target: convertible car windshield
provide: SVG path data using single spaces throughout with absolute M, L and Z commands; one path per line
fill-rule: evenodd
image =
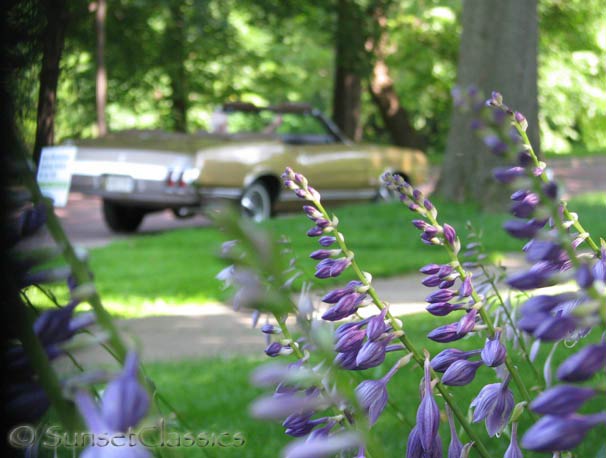
M 303 105 L 292 105 L 262 108 L 240 104 L 226 104 L 221 112 L 215 113 L 214 130 L 220 132 L 228 134 L 262 134 L 278 136 L 286 144 L 322 144 L 343 143 L 345 139 L 334 125 L 318 111 Z

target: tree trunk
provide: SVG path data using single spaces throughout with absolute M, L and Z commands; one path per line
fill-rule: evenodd
M 49 0 L 42 3 L 46 20 L 46 25 L 43 37 L 43 51 L 42 62 L 39 79 L 40 83 L 39 89 L 36 136 L 33 157 L 35 164 L 39 163 L 42 147 L 54 144 L 54 120 L 57 103 L 57 87 L 60 68 L 60 62 L 64 44 L 66 26 L 68 18 L 66 0 Z
M 416 131 L 412 125 L 408 114 L 401 104 L 393 83 L 388 66 L 385 60 L 388 52 L 388 38 L 386 32 L 387 18 L 385 8 L 379 3 L 375 9 L 374 14 L 376 33 L 368 39 L 366 47 L 373 54 L 375 59 L 369 85 L 369 90 L 372 99 L 379 111 L 385 126 L 391 137 L 394 144 L 399 146 L 414 147 L 424 147 L 424 140 Z
M 106 34 L 106 11 L 107 7 L 106 0 L 97 0 L 96 21 L 97 43 L 97 61 L 96 84 L 96 95 L 97 125 L 98 135 L 103 136 L 107 134 L 106 112 L 107 94 L 107 76 L 104 56 L 105 52 Z
M 178 132 L 187 132 L 187 113 L 188 107 L 187 78 L 185 66 L 186 53 L 185 44 L 185 17 L 182 2 L 178 1 L 176 2 L 171 2 L 170 9 L 171 20 L 166 30 L 167 46 L 167 51 L 171 57 L 168 62 L 167 70 L 170 78 L 171 94 L 172 120 L 173 129 Z
M 337 0 L 337 19 L 335 35 L 335 70 L 333 94 L 333 120 L 346 136 L 358 142 L 361 138 L 362 132 L 360 119 L 362 78 L 366 70 L 367 63 L 364 47 L 364 16 L 359 6 L 352 0 Z
M 507 105 L 525 114 L 529 124 L 529 137 L 538 152 L 539 145 L 537 85 L 537 58 L 538 36 L 537 0 L 464 0 L 462 18 L 463 28 L 459 54 L 457 83 L 462 89 L 474 84 L 488 96 L 493 89 L 501 92 Z M 470 128 L 470 117 L 453 108 L 443 168 L 442 176 L 438 184 L 438 192 L 448 198 L 459 201 L 473 199 L 480 202 L 484 208 L 498 206 L 507 197 L 501 186 L 495 183 L 490 172 L 499 162 L 474 135 Z

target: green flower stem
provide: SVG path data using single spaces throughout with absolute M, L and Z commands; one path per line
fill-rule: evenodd
M 19 336 L 24 349 L 32 367 L 38 376 L 38 380 L 50 400 L 52 405 L 55 409 L 63 426 L 69 431 L 78 431 L 81 427 L 81 423 L 74 404 L 66 400 L 63 395 L 59 379 L 52 368 L 44 349 L 33 329 L 35 318 L 32 311 L 26 307 L 20 307 L 19 318 Z
M 470 438 L 474 443 L 480 455 L 484 458 L 489 458 L 490 454 L 488 450 L 469 423 L 467 417 L 455 403 L 452 395 L 446 386 L 439 382 L 437 382 L 436 387 L 457 418 L 459 422 Z M 393 329 L 401 332 L 399 339 L 405 347 L 413 356 L 413 358 L 421 368 L 424 368 L 424 358 L 421 352 L 415 347 L 406 334 L 403 328 L 388 309 L 386 315 Z M 351 259 L 351 266 L 359 280 L 365 285 L 369 287 L 368 292 L 374 303 L 380 310 L 386 309 L 386 305 L 379 297 L 376 291 L 372 286 L 354 259 Z M 334 234 L 341 249 L 346 256 L 351 253 L 344 241 L 340 238 L 338 230 L 334 228 Z M 313 203 L 326 219 L 330 221 L 331 219 L 320 201 L 312 200 Z M 437 378 L 437 374 L 432 370 L 432 376 Z
M 530 357 L 525 343 L 517 328 L 509 311 L 494 281 L 490 276 L 483 265 L 480 265 L 481 268 L 488 280 L 498 300 L 501 307 L 504 312 L 519 343 L 521 351 L 528 365 L 532 370 L 540 386 L 543 386 L 543 381 L 537 369 L 530 359 Z

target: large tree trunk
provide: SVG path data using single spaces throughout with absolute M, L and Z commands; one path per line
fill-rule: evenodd
M 57 87 L 60 68 L 60 62 L 64 44 L 66 26 L 68 17 L 66 4 L 66 0 L 48 0 L 42 3 L 46 19 L 46 25 L 43 37 L 43 54 L 39 80 L 40 81 L 38 103 L 36 136 L 33 156 L 35 163 L 39 163 L 42 147 L 54 144 L 54 120 L 57 103 Z
M 538 151 L 539 144 L 537 85 L 537 55 L 538 39 L 537 0 L 463 0 L 463 29 L 459 55 L 457 83 L 462 89 L 474 84 L 487 94 L 494 90 L 501 92 L 507 105 L 525 114 L 529 123 L 529 137 Z M 490 171 L 499 162 L 473 134 L 469 126 L 470 118 L 455 108 L 452 114 L 443 171 L 438 187 L 438 192 L 448 198 L 460 201 L 470 198 L 478 201 L 485 207 L 497 206 L 506 196 L 501 187 L 494 182 Z
M 97 62 L 96 85 L 96 97 L 97 123 L 98 135 L 103 136 L 107 134 L 106 112 L 107 94 L 107 76 L 104 56 L 105 54 L 106 32 L 106 8 L 107 10 L 106 0 L 97 0 L 96 21 L 97 45 Z
M 335 35 L 335 70 L 333 94 L 333 119 L 336 125 L 350 138 L 356 141 L 361 139 L 362 131 L 360 121 L 361 97 L 362 79 L 366 70 L 367 63 L 364 47 L 364 16 L 359 6 L 352 0 L 337 0 L 337 19 Z
M 399 146 L 418 147 L 424 147 L 424 141 L 413 127 L 408 114 L 401 104 L 399 97 L 395 89 L 386 60 L 388 52 L 388 39 L 386 30 L 387 20 L 385 6 L 379 1 L 372 16 L 374 16 L 376 32 L 367 40 L 366 49 L 373 53 L 375 59 L 372 73 L 369 83 L 369 89 L 372 99 L 379 111 L 385 126 L 391 137 L 394 144 Z
M 171 20 L 166 30 L 166 37 L 167 51 L 172 56 L 169 60 L 167 70 L 170 78 L 171 94 L 172 119 L 173 129 L 178 132 L 187 132 L 187 117 L 188 103 L 187 78 L 185 66 L 186 53 L 185 44 L 185 18 L 182 2 L 178 1 L 176 2 L 171 2 L 170 9 Z

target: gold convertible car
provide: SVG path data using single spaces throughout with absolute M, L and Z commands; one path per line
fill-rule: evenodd
M 247 103 L 226 104 L 212 115 L 213 133 L 178 134 L 155 131 L 124 131 L 101 138 L 71 142 L 77 147 L 76 159 L 73 165 L 71 190 L 102 197 L 104 219 L 112 230 L 120 232 L 136 231 L 146 214 L 170 208 L 177 217 L 185 217 L 203 209 L 206 204 L 221 199 L 231 200 L 240 205 L 243 214 L 258 222 L 295 203 L 294 194 L 284 191 L 279 178 L 287 165 L 307 176 L 326 201 L 372 200 L 390 195 L 381 185 L 380 175 L 386 171 L 397 172 L 416 185 L 426 179 L 427 162 L 424 154 L 418 150 L 351 143 L 332 122 L 319 111 L 305 104 L 285 104 L 263 108 Z

